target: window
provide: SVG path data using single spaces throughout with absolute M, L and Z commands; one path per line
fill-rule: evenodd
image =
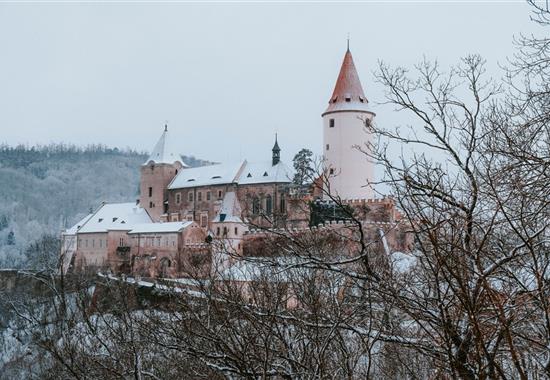
M 238 229 L 236 226 L 234 229 L 234 234 L 237 235 L 238 235 Z
M 335 119 L 329 119 L 329 126 L 330 128 L 334 128 L 335 123 Z
M 193 221 L 193 215 L 191 214 L 187 216 L 187 221 Z
M 260 202 L 258 198 L 254 198 L 252 202 L 252 213 L 254 214 L 258 214 L 259 212 L 260 206 Z
M 207 227 L 208 221 L 208 214 L 206 213 L 202 214 L 201 215 L 200 223 L 201 227 Z
M 223 227 L 223 236 L 227 236 L 228 231 L 227 228 L 228 227 Z
M 220 227 L 217 227 L 216 234 L 218 237 L 220 234 Z
M 206 193 L 206 200 L 209 201 L 211 200 L 211 193 L 212 192 L 208 191 Z
M 202 201 L 202 193 L 203 192 L 199 191 L 197 197 L 199 202 Z
M 286 201 L 284 197 L 285 196 L 281 196 L 280 203 L 280 210 L 279 210 L 281 214 L 284 214 L 286 211 Z
M 149 196 L 150 197 L 152 197 L 152 192 L 153 188 L 151 187 L 148 188 Z
M 124 246 L 124 239 L 121 237 L 119 240 L 119 246 L 122 246 L 120 247 Z
M 350 102 L 351 100 L 351 96 L 350 95 L 346 95 L 345 100 L 346 102 Z
M 329 144 L 326 144 L 326 149 L 328 152 L 329 148 Z
M 154 202 L 150 201 L 149 206 L 149 208 L 153 208 L 153 203 Z
M 176 204 L 180 204 L 181 202 L 181 193 L 177 193 L 176 196 Z
M 271 195 L 267 195 L 266 200 L 266 212 L 269 216 L 271 214 L 273 210 L 273 206 L 272 199 Z
M 223 192 L 221 191 L 223 190 L 219 190 L 218 193 L 218 199 L 222 199 Z
M 194 196 L 193 198 L 193 193 L 194 192 L 190 191 L 188 193 L 188 200 L 189 202 L 193 202 Z
M 329 173 L 331 175 L 335 174 L 334 173 L 334 169 L 332 168 L 330 168 Z

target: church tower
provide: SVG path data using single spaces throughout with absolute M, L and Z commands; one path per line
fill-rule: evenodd
M 367 182 L 373 181 L 373 164 L 367 160 L 366 156 L 358 150 L 357 146 L 365 148 L 364 144 L 370 137 L 364 127 L 365 121 L 371 123 L 376 115 L 368 109 L 368 101 L 364 94 L 348 44 L 347 50 L 327 109 L 322 115 L 323 121 L 323 147 L 324 169 L 328 179 L 325 190 L 333 196 L 338 196 L 343 199 L 361 199 L 373 197 L 372 187 L 367 186 Z
M 161 215 L 167 213 L 167 186 L 178 173 L 181 170 L 188 167 L 184 162 L 169 134 L 166 124 L 164 131 L 146 162 L 141 166 L 140 191 L 140 206 L 147 210 L 153 221 L 157 222 L 161 220 Z

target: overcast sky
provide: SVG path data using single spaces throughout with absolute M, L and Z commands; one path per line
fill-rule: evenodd
M 383 88 L 373 80 L 378 59 L 393 65 L 411 66 L 425 56 L 437 59 L 446 67 L 468 53 L 481 53 L 488 61 L 490 73 L 499 78 L 498 64 L 513 53 L 513 35 L 535 32 L 540 28 L 529 20 L 529 7 L 523 2 L 413 3 L 315 4 L 191 4 L 187 3 L 35 4 L 0 3 L 0 141 L 8 144 L 66 142 L 82 145 L 97 143 L 150 151 L 161 133 L 166 119 L 173 137 L 179 140 L 182 153 L 209 160 L 224 161 L 270 159 L 274 135 L 278 131 L 283 158 L 288 160 L 303 146 L 320 153 L 322 141 L 321 117 L 333 88 L 345 50 L 347 33 L 351 35 L 351 50 L 365 90 L 380 124 L 406 123 L 406 119 L 375 103 L 382 100 Z

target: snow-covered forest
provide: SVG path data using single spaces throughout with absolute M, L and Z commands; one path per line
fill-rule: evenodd
M 84 147 L 62 144 L 53 144 L 45 146 L 16 146 L 0 145 L 0 268 L 37 267 L 33 258 L 37 253 L 37 247 L 46 244 L 55 244 L 61 230 L 71 226 L 90 211 L 98 207 L 102 201 L 114 202 L 133 201 L 138 198 L 139 186 L 139 167 L 146 158 L 146 153 L 128 149 L 111 148 L 101 145 L 91 145 Z M 192 157 L 184 157 L 189 165 L 194 166 L 204 163 Z

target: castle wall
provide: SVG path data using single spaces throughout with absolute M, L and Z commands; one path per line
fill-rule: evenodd
M 108 252 L 108 235 L 106 231 L 102 233 L 79 233 L 77 236 L 77 247 L 75 263 L 77 269 L 83 270 L 86 267 L 91 267 L 102 268 L 107 266 Z
M 199 226 L 195 224 L 178 233 L 153 233 L 131 234 L 131 244 L 130 255 L 133 261 L 132 266 L 132 273 L 144 277 L 155 277 L 172 278 L 185 276 L 195 274 L 203 274 L 208 271 L 210 264 L 210 253 L 207 244 L 204 243 L 206 235 L 204 231 Z M 206 264 L 208 269 L 201 268 Z
M 165 201 L 168 197 L 167 186 L 182 168 L 182 165 L 178 162 L 171 164 L 156 164 L 152 163 L 147 165 L 143 165 L 140 169 L 141 176 L 140 183 L 140 205 L 148 212 L 152 219 L 156 222 L 160 221 L 161 215 L 165 213 Z
M 267 227 L 271 226 L 271 221 L 280 219 L 287 215 L 290 199 L 286 184 L 269 183 L 262 184 L 238 185 L 234 184 L 196 187 L 181 189 L 168 189 L 168 210 L 167 221 L 195 220 L 201 227 L 211 228 L 211 222 L 220 210 L 224 194 L 235 190 L 244 215 L 251 223 Z M 268 214 L 268 200 L 271 196 L 271 212 Z M 257 198 L 257 208 L 252 204 Z M 261 216 L 261 214 L 266 214 L 268 218 Z M 284 199 L 282 205 L 280 199 Z M 207 198 L 210 192 L 210 199 Z

